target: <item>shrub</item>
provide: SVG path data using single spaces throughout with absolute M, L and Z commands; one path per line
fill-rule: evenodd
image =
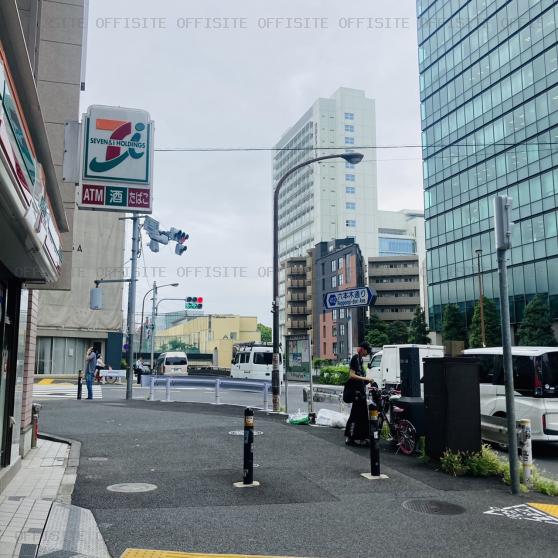
M 440 459 L 441 469 L 445 472 L 453 476 L 460 476 L 464 475 L 468 472 L 468 468 L 464 461 L 464 454 L 461 452 L 453 452 L 449 450 L 446 450 Z
M 348 380 L 349 374 L 349 370 L 348 366 L 336 365 L 338 366 L 325 366 L 320 369 L 320 373 L 318 379 L 318 383 L 322 384 L 337 385 L 343 385 Z
M 466 457 L 465 462 L 468 468 L 468 473 L 474 476 L 488 477 L 489 476 L 499 476 L 503 475 L 504 469 L 504 463 L 498 456 L 495 451 L 491 449 L 488 445 L 484 444 L 482 447 L 481 452 L 469 454 Z
M 551 496 L 558 496 L 558 482 L 548 478 L 541 476 L 538 470 L 533 466 L 532 477 L 532 483 L 533 489 L 540 493 L 545 494 Z

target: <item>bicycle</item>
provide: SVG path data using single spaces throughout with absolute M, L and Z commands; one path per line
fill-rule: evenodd
M 418 436 L 414 425 L 407 419 L 403 418 L 405 410 L 392 402 L 400 395 L 400 391 L 393 389 L 381 389 L 373 387 L 368 389 L 372 400 L 378 409 L 378 427 L 380 432 L 382 431 L 384 424 L 388 425 L 391 438 L 395 443 L 397 447 L 397 451 L 401 451 L 405 455 L 412 455 L 416 449 Z M 390 416 L 393 412 L 393 417 Z

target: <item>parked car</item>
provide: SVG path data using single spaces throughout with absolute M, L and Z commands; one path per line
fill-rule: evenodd
M 230 376 L 233 378 L 241 378 L 272 381 L 272 363 L 273 349 L 271 345 L 251 343 L 236 346 L 236 352 L 231 364 Z M 283 383 L 283 366 L 281 356 L 279 354 L 279 369 L 280 383 Z
M 188 360 L 186 352 L 174 351 L 172 352 L 166 352 L 159 355 L 156 365 L 156 374 L 181 375 L 188 376 Z

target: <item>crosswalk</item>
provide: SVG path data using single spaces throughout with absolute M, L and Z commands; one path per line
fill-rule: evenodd
M 33 384 L 33 399 L 77 399 L 77 385 L 73 384 L 49 384 L 45 385 L 41 384 Z M 93 385 L 93 399 L 102 399 L 102 387 L 99 385 Z M 87 398 L 87 389 L 84 383 L 82 391 L 82 398 Z

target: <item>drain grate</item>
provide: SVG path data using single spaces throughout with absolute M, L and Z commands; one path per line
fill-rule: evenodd
M 147 492 L 152 491 L 157 489 L 157 485 L 146 483 L 122 483 L 118 484 L 115 484 L 107 487 L 107 490 L 114 492 L 131 493 L 136 493 Z
M 416 512 L 434 515 L 458 515 L 463 513 L 467 510 L 461 506 L 447 502 L 432 500 L 422 500 L 416 499 L 414 500 L 406 500 L 402 505 L 405 509 Z
M 103 462 L 108 461 L 108 458 L 106 457 L 89 457 L 88 459 L 89 461 L 98 462 Z

